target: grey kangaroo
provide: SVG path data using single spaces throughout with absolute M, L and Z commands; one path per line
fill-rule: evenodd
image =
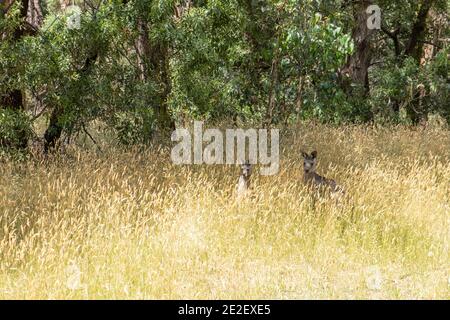
M 343 188 L 337 184 L 334 180 L 326 178 L 316 173 L 317 159 L 317 151 L 313 151 L 311 154 L 301 151 L 301 153 L 304 159 L 304 180 L 305 184 L 314 186 L 319 188 L 323 186 L 328 188 L 334 193 L 344 193 Z
M 240 198 L 244 197 L 247 193 L 250 187 L 250 181 L 252 170 L 252 166 L 247 160 L 247 162 L 241 165 L 241 171 L 239 179 L 237 186 L 237 197 Z

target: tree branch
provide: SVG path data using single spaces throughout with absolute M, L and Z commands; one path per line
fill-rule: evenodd
M 9 10 L 15 2 L 15 0 L 13 0 L 8 4 L 7 4 L 5 8 L 3 8 L 1 12 L 5 15 L 7 14 Z
M 398 40 L 398 35 L 400 31 L 400 27 L 398 27 L 393 31 L 392 32 L 387 29 L 386 27 L 382 26 L 381 25 L 381 30 L 390 38 L 392 39 L 394 44 L 395 54 L 397 57 L 400 56 L 401 52 L 399 38 Z
M 410 38 L 406 46 L 405 51 L 405 55 L 411 56 L 419 60 L 420 58 L 421 51 L 418 47 L 419 42 L 426 28 L 426 22 L 428 14 L 432 6 L 436 0 L 423 0 L 420 7 L 415 23 L 413 25 Z

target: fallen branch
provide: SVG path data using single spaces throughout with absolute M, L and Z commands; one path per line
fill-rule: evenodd
M 83 132 L 89 137 L 91 141 L 95 144 L 99 151 L 102 151 L 100 147 L 96 141 L 88 131 L 86 128 L 84 122 L 82 125 Z

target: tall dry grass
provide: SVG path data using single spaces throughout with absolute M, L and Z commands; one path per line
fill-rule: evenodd
M 36 299 L 159 298 L 283 299 L 376 298 L 398 299 L 403 298 L 450 298 L 449 236 L 450 224 L 450 132 L 445 129 L 374 128 L 354 126 L 336 128 L 310 124 L 297 127 L 282 133 L 281 171 L 277 176 L 260 177 L 255 174 L 250 198 L 240 203 L 234 201 L 238 170 L 235 166 L 172 166 L 166 149 L 139 151 L 109 150 L 101 154 L 72 150 L 69 156 L 45 162 L 27 161 L 18 163 L 7 161 L 0 164 L 0 298 Z M 335 179 L 346 188 L 348 198 L 337 203 L 324 196 L 312 196 L 301 183 L 300 147 L 319 151 L 319 172 Z

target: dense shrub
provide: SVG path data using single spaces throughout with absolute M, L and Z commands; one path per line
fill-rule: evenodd
M 31 128 L 31 124 L 28 116 L 24 112 L 20 111 L 16 111 L 9 109 L 5 109 L 0 107 L 0 147 L 8 149 L 18 148 L 22 149 L 26 147 L 28 140 L 31 136 L 32 132 Z

